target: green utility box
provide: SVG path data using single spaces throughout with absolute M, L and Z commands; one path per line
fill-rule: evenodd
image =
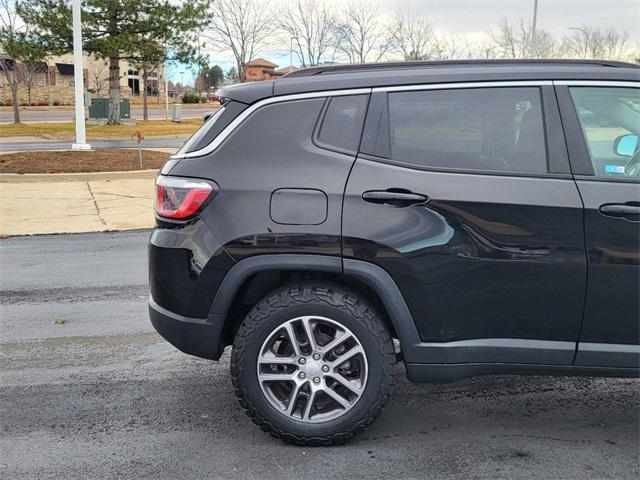
M 108 114 L 109 98 L 93 98 L 89 110 L 89 119 L 104 119 L 108 118 Z M 120 101 L 120 115 L 121 119 L 131 119 L 131 114 L 130 102 L 127 98 Z
M 120 115 L 121 119 L 131 119 L 131 112 L 130 103 L 129 99 L 122 99 L 120 103 Z
M 89 110 L 89 118 L 94 119 L 99 119 L 103 118 L 106 119 L 108 115 L 108 110 L 109 98 L 93 98 Z

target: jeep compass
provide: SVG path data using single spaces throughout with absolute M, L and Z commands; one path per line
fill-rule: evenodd
M 410 381 L 443 382 L 484 374 L 638 376 L 640 357 L 640 68 L 624 63 L 592 61 L 489 61 L 320 66 L 297 71 L 277 80 L 222 87 L 220 107 L 163 168 L 156 182 L 156 227 L 149 240 L 150 316 L 155 329 L 179 350 L 216 361 L 230 345 L 231 380 L 242 408 L 263 430 L 297 444 L 324 445 L 344 442 L 369 425 L 382 411 L 391 394 L 397 361 L 403 362 Z

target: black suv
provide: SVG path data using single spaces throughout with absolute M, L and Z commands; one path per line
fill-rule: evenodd
M 342 443 L 367 426 L 381 413 L 392 391 L 396 359 L 403 360 L 410 381 L 444 382 L 483 374 L 526 374 L 636 376 L 639 372 L 640 210 L 640 68 L 612 61 L 415 63 L 316 67 L 289 74 L 286 78 L 222 88 L 222 106 L 164 167 L 157 179 L 157 227 L 150 236 L 150 317 L 158 332 L 183 352 L 214 360 L 231 344 L 231 378 L 242 407 L 265 431 L 298 444 Z

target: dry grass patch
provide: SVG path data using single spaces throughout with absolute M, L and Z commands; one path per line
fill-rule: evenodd
M 86 125 L 87 139 L 130 139 L 133 134 L 139 131 L 146 137 L 187 136 L 195 132 L 203 123 L 202 119 L 184 119 L 180 124 L 161 120 L 137 121 L 136 125 Z M 59 139 L 72 139 L 75 135 L 74 122 L 62 122 L 60 123 L 37 123 L 3 124 L 0 129 L 0 136 L 31 135 L 47 136 Z

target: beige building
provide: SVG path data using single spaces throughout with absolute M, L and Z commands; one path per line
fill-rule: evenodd
M 73 54 L 70 54 L 48 58 L 46 62 L 34 69 L 24 70 L 18 65 L 17 75 L 20 80 L 19 95 L 20 103 L 25 106 L 28 101 L 28 90 L 27 85 L 31 84 L 31 105 L 72 105 L 74 101 L 74 73 Z M 108 62 L 88 55 L 84 55 L 83 64 L 83 76 L 84 90 L 90 92 L 95 97 L 107 97 L 109 88 L 108 79 L 109 72 Z M 139 70 L 127 61 L 120 61 L 120 78 L 121 94 L 123 98 L 128 98 L 134 103 L 142 103 L 143 82 Z M 150 75 L 146 86 L 148 95 L 157 98 L 158 94 L 164 99 L 164 89 L 162 85 L 164 69 L 161 65 L 157 71 Z M 10 87 L 0 64 L 0 105 L 12 105 L 12 100 Z M 11 61 L 3 62 L 8 68 L 15 69 L 16 65 Z
M 278 65 L 263 58 L 258 58 L 250 61 L 245 65 L 246 71 L 246 81 L 250 82 L 253 81 L 257 81 L 277 79 L 290 72 L 298 69 L 295 67 L 288 67 L 277 69 Z

